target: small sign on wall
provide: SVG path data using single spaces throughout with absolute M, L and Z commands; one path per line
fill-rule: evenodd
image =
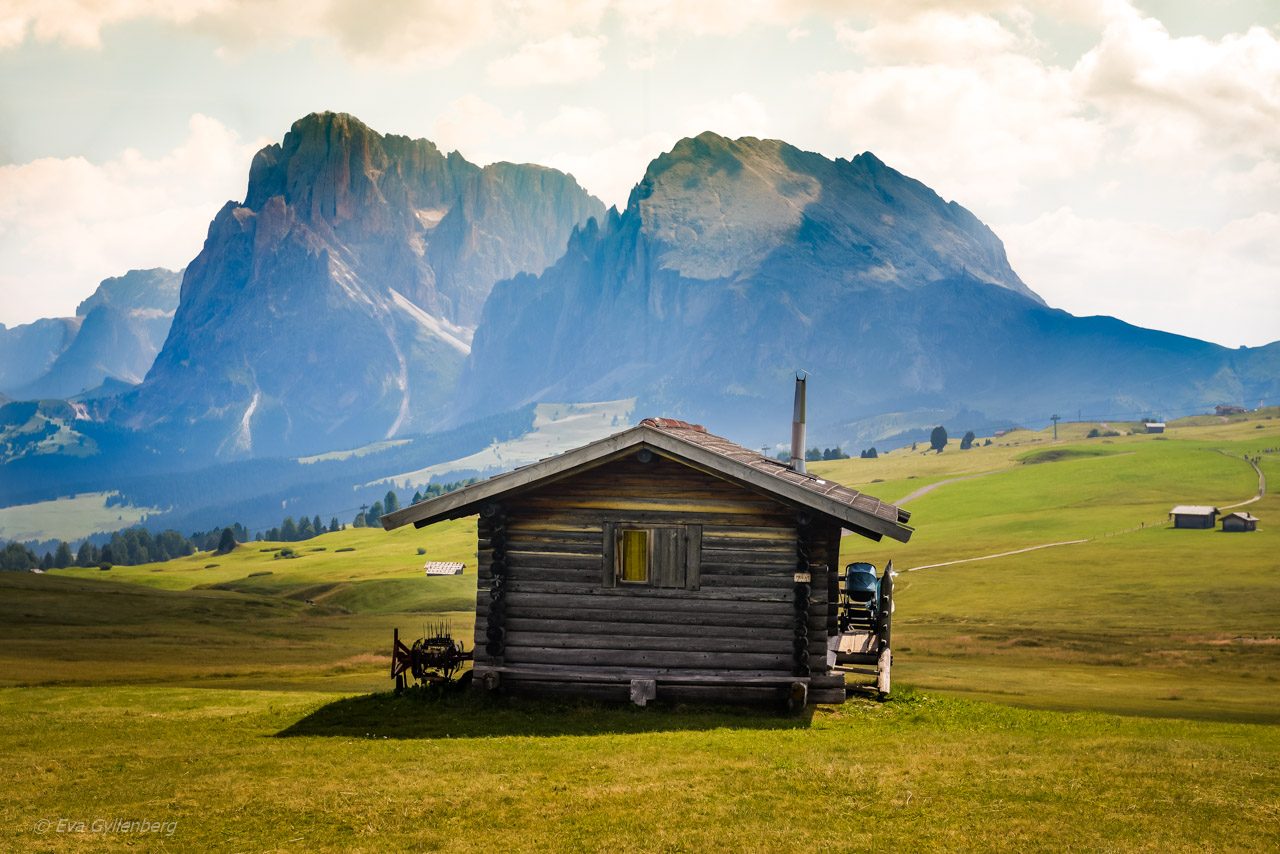
M 798 572 L 794 574 L 794 583 L 811 583 L 811 573 L 807 572 Z

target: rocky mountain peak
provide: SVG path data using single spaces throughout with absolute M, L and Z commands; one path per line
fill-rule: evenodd
M 282 453 L 359 443 L 429 426 L 438 418 L 468 349 L 481 307 L 495 282 L 523 272 L 538 273 L 562 255 L 573 228 L 604 212 L 603 206 L 565 173 L 534 166 L 498 164 L 480 168 L 455 152 L 446 156 L 429 140 L 380 134 L 348 114 L 327 112 L 308 115 L 294 123 L 281 142 L 264 147 L 252 160 L 245 202 L 227 204 L 212 221 L 204 248 L 188 267 L 172 332 L 142 387 L 125 408 L 132 425 L 200 425 L 200 443 L 230 455 Z
M 869 151 L 850 159 L 833 160 L 777 140 L 748 137 L 730 139 L 709 131 L 677 142 L 673 149 L 653 160 L 629 201 L 628 213 L 641 218 L 659 266 L 693 280 L 731 279 L 758 273 L 776 261 L 808 267 L 819 280 L 837 275 L 844 288 L 916 287 L 957 276 L 1006 288 L 1040 302 L 1010 267 L 1000 240 L 970 212 L 890 167 Z

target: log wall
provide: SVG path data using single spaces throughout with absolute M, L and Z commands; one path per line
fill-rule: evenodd
M 839 527 L 828 523 L 801 525 L 795 509 L 656 454 L 648 463 L 629 457 L 506 500 L 495 517 L 480 517 L 475 651 L 477 674 L 496 666 L 548 671 L 545 678 L 502 674 L 503 685 L 580 692 L 587 676 L 714 675 L 741 677 L 794 677 L 803 662 L 813 683 L 830 689 L 823 701 L 830 701 L 836 684 L 827 667 L 827 640 L 833 621 L 829 601 L 830 579 L 838 559 Z M 691 526 L 690 548 L 697 549 L 696 576 L 681 588 L 607 584 L 605 531 L 620 526 L 669 525 Z M 814 575 L 803 612 L 807 638 L 803 654 L 797 655 L 797 555 L 807 553 L 811 562 L 828 564 L 832 572 Z M 743 700 L 769 690 L 758 685 L 729 691 L 692 685 L 660 690 L 660 695 Z M 593 691 L 626 698 L 626 684 Z M 494 621 L 489 619 L 494 587 L 501 587 Z M 556 670 L 574 673 L 576 683 L 557 681 Z M 494 546 L 499 550 L 499 572 L 494 572 Z

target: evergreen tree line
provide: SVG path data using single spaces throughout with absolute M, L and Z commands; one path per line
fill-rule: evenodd
M 353 519 L 352 527 L 377 527 L 380 523 L 380 517 L 397 510 L 402 507 L 398 494 L 393 490 L 388 490 L 384 497 L 367 507 L 362 507 Z M 430 483 L 423 490 L 415 491 L 410 502 L 410 505 L 448 493 L 477 482 L 478 478 L 471 478 L 461 481 L 446 483 Z
M 332 517 L 327 526 L 318 514 L 311 518 L 302 516 L 296 522 L 292 516 L 287 516 L 280 525 L 257 533 L 254 538 L 256 541 L 295 542 L 310 539 L 321 534 L 336 532 L 344 528 L 336 517 Z M 247 536 L 243 539 L 236 537 L 239 542 L 247 541 Z
M 839 447 L 822 449 L 815 447 L 808 449 L 805 453 L 805 459 L 807 462 L 820 461 L 841 460 L 850 458 L 850 455 L 842 451 Z
M 98 546 L 86 539 L 73 554 L 69 542 L 60 541 L 56 548 L 39 557 L 29 548 L 17 542 L 8 543 L 0 554 L 0 570 L 18 570 L 121 565 L 132 565 L 165 561 L 190 555 L 198 551 L 217 550 L 224 533 L 247 540 L 249 534 L 241 524 L 237 523 L 229 528 L 193 533 L 189 538 L 172 529 L 153 534 L 144 527 L 133 527 L 114 532 L 108 542 Z

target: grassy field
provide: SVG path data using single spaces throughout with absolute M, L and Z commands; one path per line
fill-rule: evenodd
M 391 628 L 416 636 L 427 622 L 448 619 L 456 635 L 469 638 L 474 587 L 474 521 L 462 520 L 421 531 L 348 530 L 294 545 L 295 560 L 275 557 L 280 544 L 246 544 L 229 556 L 204 555 L 157 565 L 0 576 L 0 847 L 16 851 L 144 846 L 161 850 L 775 850 L 795 848 L 1042 850 L 1276 850 L 1280 842 L 1280 552 L 1280 496 L 1246 506 L 1263 520 L 1257 534 L 1171 530 L 1163 517 L 1173 503 L 1230 504 L 1253 497 L 1258 478 L 1243 456 L 1258 457 L 1274 489 L 1280 484 L 1280 412 L 1174 422 L 1166 435 L 1084 439 L 1090 425 L 1060 425 L 1060 440 L 1024 431 L 974 449 L 814 464 L 812 470 L 894 501 L 933 486 L 907 503 L 919 532 L 907 546 L 846 537 L 843 558 L 893 559 L 899 571 L 894 700 L 820 708 L 803 717 L 703 708 L 608 708 L 467 697 L 394 697 L 384 693 Z M 420 567 L 426 559 L 466 561 L 464 576 L 426 578 Z M 95 819 L 156 822 L 158 832 L 93 831 Z M 984 561 L 972 558 L 1068 540 L 1086 541 Z

